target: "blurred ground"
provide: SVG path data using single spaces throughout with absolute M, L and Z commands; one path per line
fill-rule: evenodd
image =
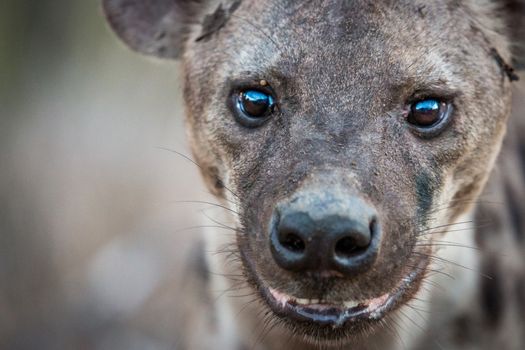
M 159 62 L 155 64 L 130 52 L 117 42 L 106 26 L 97 1 L 45 0 L 3 0 L 0 4 L 0 340 L 0 349 L 170 349 L 175 341 L 171 336 L 177 315 L 174 303 L 177 279 L 189 241 L 198 231 L 178 232 L 181 228 L 199 224 L 202 205 L 176 204 L 175 200 L 208 198 L 194 165 L 175 154 L 158 148 L 166 147 L 189 155 L 184 137 L 180 89 L 176 64 Z

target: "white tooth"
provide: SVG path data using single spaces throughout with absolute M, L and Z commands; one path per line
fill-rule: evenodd
M 316 305 L 321 304 L 321 301 L 318 299 L 313 299 L 299 298 L 295 298 L 294 300 L 297 304 L 304 305 Z
M 272 288 L 269 288 L 270 291 L 274 298 L 281 306 L 285 306 L 287 303 L 292 302 L 296 303 L 300 305 L 310 306 L 317 305 L 328 305 L 326 302 L 322 303 L 323 302 L 319 299 L 315 299 L 297 298 L 283 293 L 276 290 Z
M 353 301 L 347 301 L 343 303 L 346 308 L 352 308 L 357 307 L 360 303 L 361 302 Z

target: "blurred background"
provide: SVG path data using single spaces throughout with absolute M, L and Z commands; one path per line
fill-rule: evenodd
M 106 26 L 98 0 L 1 0 L 0 8 L 0 349 L 173 349 L 176 343 L 173 332 L 181 318 L 177 308 L 177 289 L 181 286 L 180 276 L 192 242 L 199 234 L 198 230 L 182 229 L 203 223 L 202 205 L 175 203 L 181 200 L 210 200 L 193 164 L 177 154 L 161 149 L 166 148 L 189 155 L 183 129 L 183 109 L 177 63 L 153 61 L 132 53 L 119 43 Z M 523 98 L 517 97 L 516 107 L 523 105 Z
M 202 205 L 176 204 L 177 200 L 209 199 L 194 165 L 176 154 L 160 149 L 169 148 L 189 155 L 183 129 L 182 106 L 177 64 L 173 62 L 153 62 L 130 52 L 117 40 L 106 26 L 98 0 L 1 0 L 0 8 L 0 349 L 172 349 L 176 340 L 172 334 L 177 321 L 177 278 L 190 241 L 199 234 L 196 230 L 179 230 L 202 222 Z

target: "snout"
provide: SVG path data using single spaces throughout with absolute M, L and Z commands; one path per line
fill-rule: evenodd
M 271 311 L 293 330 L 302 329 L 305 334 L 318 338 L 319 334 L 336 338 L 343 334 L 359 333 L 366 327 L 375 327 L 387 314 L 401 306 L 417 292 L 428 265 L 427 255 L 412 255 L 414 245 L 408 240 L 415 231 L 411 231 L 410 220 L 403 220 L 400 216 L 407 215 L 396 201 L 388 202 L 359 192 L 358 186 L 345 186 L 331 183 L 320 186 L 304 181 L 294 195 L 276 202 L 261 200 L 254 204 L 262 206 L 265 216 L 258 217 L 268 223 L 259 225 L 266 229 L 255 236 L 242 235 L 240 241 L 246 253 L 242 255 L 249 276 L 256 286 L 258 292 Z M 380 210 L 372 203 L 379 203 Z
M 349 277 L 365 272 L 372 267 L 376 260 L 381 243 L 381 228 L 376 209 L 358 196 L 345 195 L 323 191 L 324 192 L 308 192 L 300 193 L 290 200 L 278 204 L 274 211 L 270 228 L 270 246 L 273 258 L 278 266 L 285 270 L 298 273 L 312 273 L 324 277 L 334 276 Z

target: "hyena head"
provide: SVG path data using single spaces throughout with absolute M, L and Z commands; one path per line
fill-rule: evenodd
M 301 1 L 265 0 L 222 1 L 132 0 L 104 0 L 104 5 L 109 21 L 120 37 L 136 50 L 164 58 L 181 58 L 185 77 L 184 94 L 187 107 L 187 127 L 193 151 L 210 189 L 235 212 L 236 234 L 232 240 L 241 262 L 237 268 L 256 292 L 262 305 L 284 330 L 317 342 L 350 342 L 378 330 L 387 315 L 412 299 L 426 275 L 433 252 L 436 226 L 441 232 L 468 210 L 486 181 L 504 136 L 506 120 L 510 112 L 510 82 L 517 78 L 510 65 L 520 62 L 510 53 L 519 33 L 512 33 L 524 8 L 519 2 L 489 0 L 383 1 L 359 0 Z

